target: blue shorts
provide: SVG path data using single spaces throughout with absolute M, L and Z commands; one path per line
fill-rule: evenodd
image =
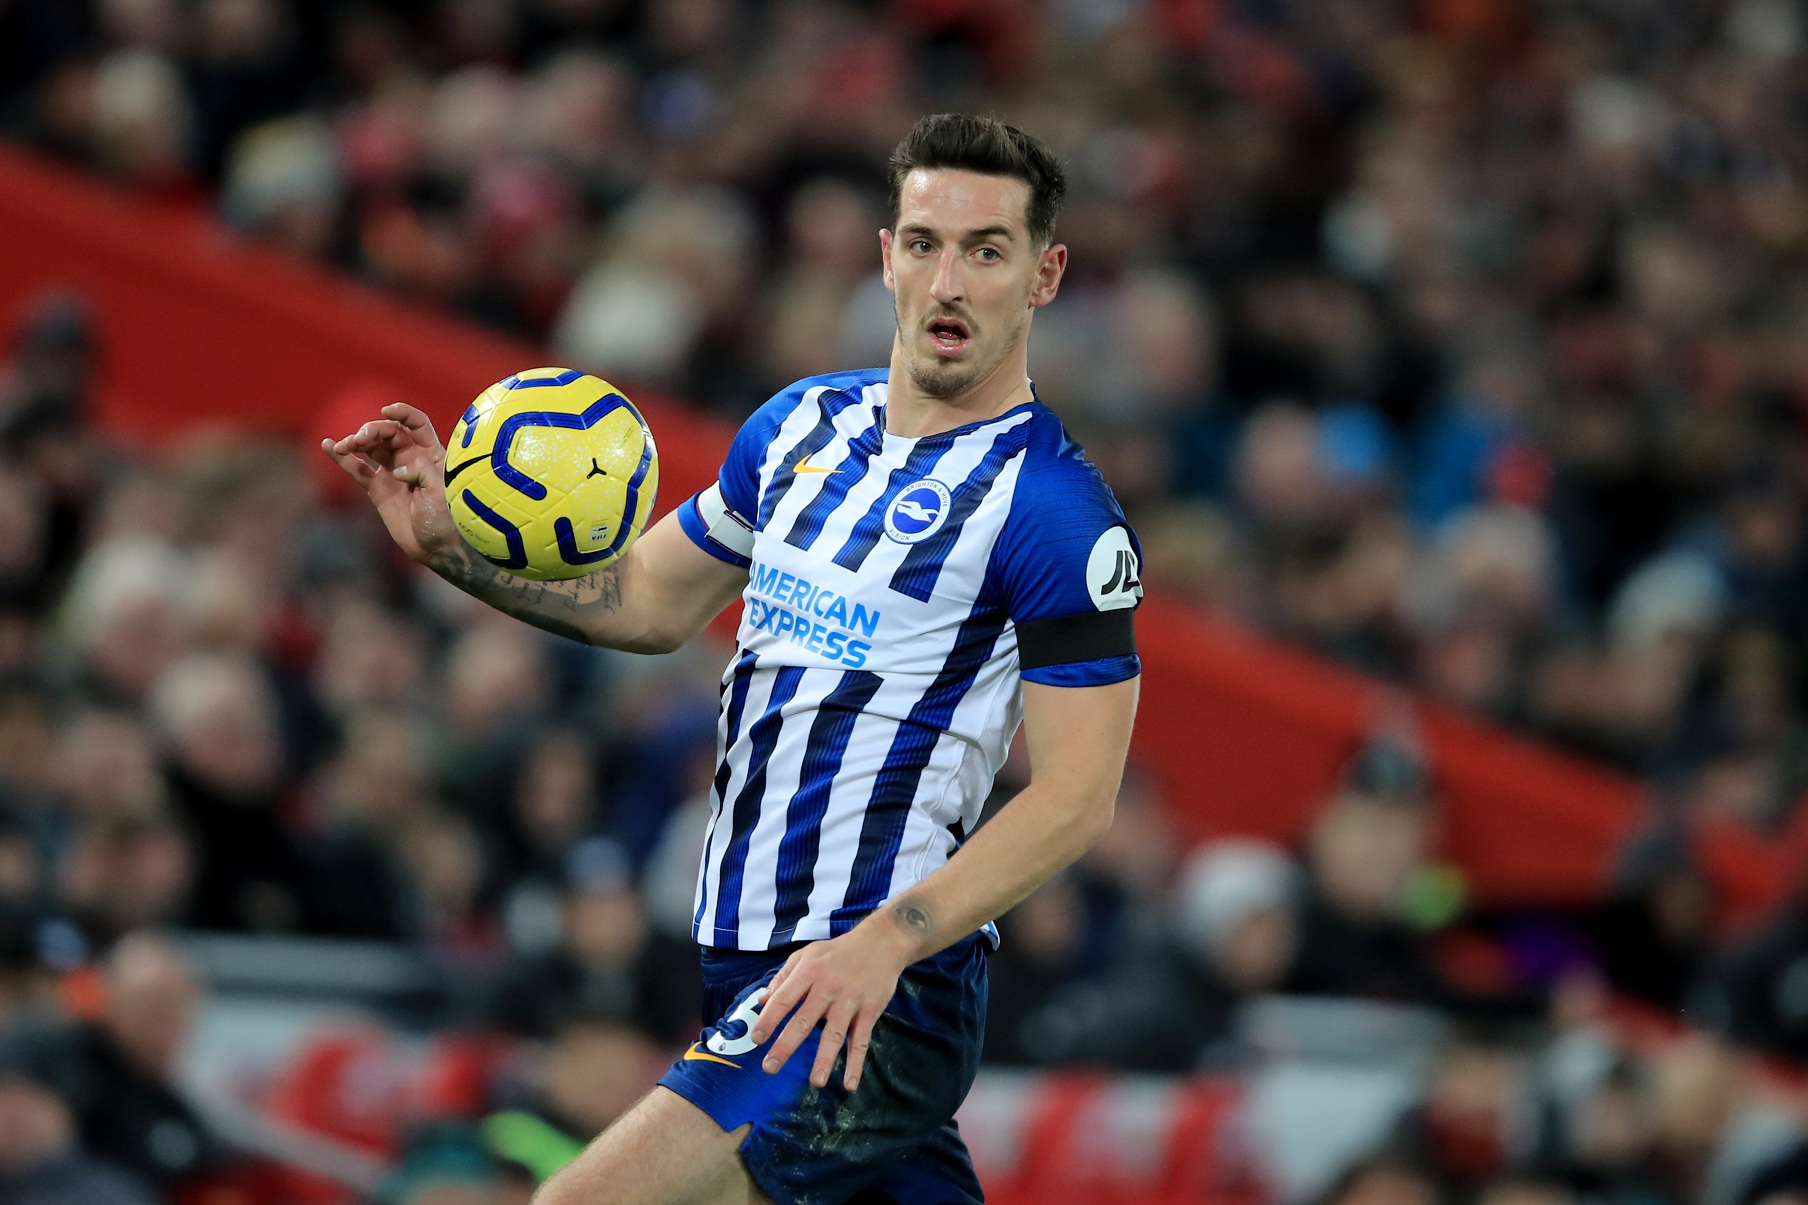
M 746 1036 L 758 1007 L 750 998 L 768 982 L 796 947 L 759 953 L 703 948 L 704 1016 L 715 1019 L 659 1082 L 700 1108 L 726 1131 L 753 1124 L 740 1150 L 751 1179 L 778 1205 L 883 1205 L 978 1205 L 983 1193 L 952 1117 L 973 1083 L 979 1062 L 987 993 L 988 942 L 977 933 L 906 969 L 892 1001 L 876 1023 L 858 1090 L 851 1094 L 842 1087 L 845 1051 L 838 1056 L 827 1087 L 818 1090 L 808 1082 L 821 1031 L 819 1027 L 776 1074 L 766 1074 L 759 1064 L 776 1035 L 757 1047 Z

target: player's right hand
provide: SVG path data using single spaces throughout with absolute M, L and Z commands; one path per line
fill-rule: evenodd
M 382 408 L 382 418 L 365 423 L 357 431 L 338 440 L 323 439 L 322 448 L 370 497 L 391 536 L 410 558 L 423 563 L 461 539 L 451 517 L 444 490 L 444 449 L 426 414 L 417 408 L 398 401 Z

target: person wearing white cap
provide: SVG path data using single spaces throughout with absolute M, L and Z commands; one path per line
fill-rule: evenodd
M 1201 845 L 1184 864 L 1179 881 L 1177 929 L 1187 949 L 1198 962 L 1210 965 L 1227 986 L 1241 995 L 1273 990 L 1285 979 L 1298 941 L 1292 912 L 1297 876 L 1292 860 L 1280 848 L 1258 839 L 1232 838 Z

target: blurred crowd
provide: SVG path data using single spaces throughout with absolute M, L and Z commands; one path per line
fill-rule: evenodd
M 1132 773 L 1107 842 L 1004 920 L 986 1052 L 993 1063 L 1171 1072 L 1247 1063 L 1246 1001 L 1272 992 L 1376 999 L 1435 1010 L 1452 1033 L 1396 1133 L 1327 1191 L 1336 1204 L 1770 1203 L 1808 1197 L 1801 1105 L 1782 1107 L 1728 1044 L 1808 1060 L 1808 904 L 1794 902 L 1731 948 L 1689 832 L 1698 817 L 1784 834 L 1808 785 L 1808 262 L 1808 6 L 1797 0 L 357 0 L 8 0 L 0 5 L 0 134 L 97 169 L 155 203 L 213 207 L 243 234 L 552 347 L 558 358 L 739 416 L 797 376 L 886 359 L 893 318 L 876 270 L 885 153 L 922 111 L 989 110 L 1050 141 L 1070 168 L 1069 278 L 1034 333 L 1035 379 L 1105 471 L 1142 535 L 1152 585 L 1471 711 L 1535 731 L 1647 777 L 1656 807 L 1600 906 L 1569 914 L 1465 916 L 1452 870 L 1435 862 L 1438 803 L 1407 735 L 1382 733 L 1352 761 L 1299 850 L 1228 841 L 1181 855 L 1153 784 Z M 111 444 L 85 421 L 99 336 L 78 298 L 47 297 L 22 320 L 0 384 L 0 1199 L 57 1201 L 54 1176 L 90 1177 L 78 1199 L 136 1201 L 230 1157 L 170 1084 L 170 1050 L 196 989 L 169 927 L 405 941 L 456 984 L 443 1023 L 504 1031 L 557 1052 L 511 1097 L 540 1125 L 520 1166 L 607 1122 L 695 1023 L 690 898 L 713 751 L 719 645 L 652 660 L 579 649 L 503 620 L 403 564 L 360 504 L 291 447 L 214 438 L 152 461 Z M 1628 999 L 1709 1032 L 1659 1053 L 1630 1049 L 1602 1019 Z M 420 1173 L 505 1186 L 497 1160 L 437 1137 Z M 111 1099 L 147 1101 L 122 1129 Z
M 405 562 L 335 468 L 290 446 L 223 435 L 153 461 L 115 446 L 87 422 L 97 332 L 79 298 L 50 294 L 26 315 L 0 368 L 0 1201 L 113 1201 L 94 1190 L 9 1181 L 23 1165 L 49 1178 L 77 1172 L 35 1157 L 72 1141 L 158 1190 L 232 1162 L 171 1084 L 199 990 L 185 954 L 158 934 L 174 930 L 364 939 L 410 945 L 445 986 L 433 1021 L 558 1044 L 557 1073 L 543 1086 L 570 1130 L 588 1136 L 639 1095 L 665 1052 L 696 1034 L 699 981 L 690 928 L 691 896 L 715 743 L 716 682 L 726 650 L 707 641 L 670 658 L 637 659 L 554 640 L 477 604 Z

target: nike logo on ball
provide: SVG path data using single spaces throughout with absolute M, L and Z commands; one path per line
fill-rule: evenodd
M 490 459 L 488 453 L 470 458 L 446 470 L 445 481 L 448 485 L 461 473 L 467 468 Z

